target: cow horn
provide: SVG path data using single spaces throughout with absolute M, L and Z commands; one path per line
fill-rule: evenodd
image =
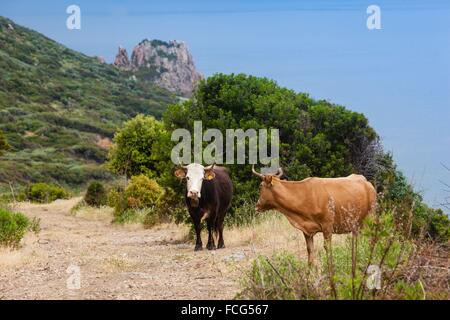
M 186 170 L 188 167 L 187 165 L 183 165 L 180 161 L 179 165 L 180 167 Z
M 188 166 L 186 164 L 186 166 L 182 164 L 182 162 L 179 158 L 178 156 L 178 164 L 181 168 L 186 169 L 187 169 Z
M 208 166 L 204 168 L 205 172 L 207 170 L 210 170 L 214 168 L 215 164 L 214 162 L 213 164 Z
M 280 168 L 282 167 L 278 168 L 277 172 L 274 176 L 278 177 L 278 178 L 282 176 L 284 173 L 282 168 Z
M 252 173 L 258 177 L 260 178 L 264 178 L 264 175 L 260 173 L 257 172 L 254 168 L 254 163 L 252 166 Z

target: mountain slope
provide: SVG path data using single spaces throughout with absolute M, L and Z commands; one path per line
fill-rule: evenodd
M 79 185 L 92 178 L 107 178 L 109 174 L 98 164 L 103 162 L 107 153 L 107 148 L 116 129 L 123 121 L 140 113 L 149 114 L 159 117 L 165 109 L 167 105 L 175 101 L 175 95 L 146 81 L 138 82 L 113 66 L 102 63 L 98 58 L 87 56 L 67 48 L 36 32 L 20 26 L 8 19 L 0 17 L 0 130 L 4 131 L 13 149 L 0 159 L 0 183 L 14 182 L 21 183 L 32 181 L 53 181 L 72 186 Z

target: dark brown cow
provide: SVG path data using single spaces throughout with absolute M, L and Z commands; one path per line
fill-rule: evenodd
M 196 235 L 196 241 L 195 250 L 202 250 L 201 231 L 201 223 L 206 220 L 208 231 L 208 239 L 207 250 L 213 250 L 217 248 L 214 241 L 213 232 L 218 234 L 218 248 L 224 248 L 223 231 L 224 219 L 227 211 L 230 206 L 233 192 L 233 185 L 228 173 L 225 168 L 212 165 L 207 167 L 201 165 L 193 162 L 192 164 L 176 169 L 175 176 L 186 181 L 186 204 L 195 227 Z

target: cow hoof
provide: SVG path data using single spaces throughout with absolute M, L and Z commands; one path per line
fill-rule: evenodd
M 222 249 L 225 248 L 225 245 L 223 244 L 219 245 L 218 244 L 218 249 Z
M 196 245 L 194 251 L 202 251 L 202 249 L 203 249 L 201 245 L 197 246 Z
M 216 248 L 217 247 L 213 244 L 208 244 L 207 247 L 208 250 L 215 250 Z

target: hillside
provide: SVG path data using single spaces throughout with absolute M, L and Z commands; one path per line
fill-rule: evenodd
M 100 59 L 84 55 L 68 48 L 36 32 L 18 25 L 8 19 L 0 17 L 0 128 L 7 137 L 12 149 L 0 159 L 0 184 L 11 182 L 21 184 L 31 181 L 57 182 L 72 187 L 80 185 L 93 178 L 109 178 L 109 173 L 98 165 L 105 160 L 110 141 L 118 125 L 139 113 L 150 114 L 159 118 L 168 104 L 176 101 L 173 94 L 146 81 L 136 81 L 124 72 L 113 66 L 102 63 Z

